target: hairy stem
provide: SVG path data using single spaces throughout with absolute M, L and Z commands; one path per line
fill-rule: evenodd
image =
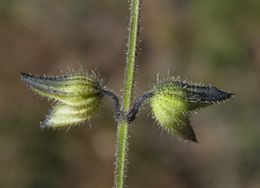
M 138 38 L 139 26 L 139 20 L 140 4 L 140 0 L 131 0 L 131 7 L 130 11 L 131 11 L 130 23 L 128 43 L 128 47 L 126 65 L 125 83 L 124 90 L 123 105 L 123 109 L 126 113 L 129 109 L 131 104 L 133 91 L 134 82 L 135 74 L 135 61 Z
M 125 178 L 126 169 L 127 161 L 128 140 L 128 122 L 124 120 L 119 123 L 118 122 L 117 135 L 116 161 L 115 182 L 115 187 L 118 188 L 123 188 L 125 184 L 124 182 Z
M 127 114 L 130 108 L 132 102 L 135 72 L 135 62 L 136 56 L 139 27 L 139 15 L 141 6 L 140 5 L 140 0 L 131 0 L 130 15 L 131 13 L 130 20 L 129 32 L 128 43 L 128 47 L 126 63 L 126 67 L 124 87 L 123 106 L 123 110 L 124 114 Z M 129 126 L 128 121 L 126 115 L 123 119 L 118 122 L 117 131 L 116 157 L 115 174 L 115 188 L 123 188 L 125 184 L 124 182 L 126 175 L 127 160 L 128 142 L 128 137 L 129 139 L 128 132 Z

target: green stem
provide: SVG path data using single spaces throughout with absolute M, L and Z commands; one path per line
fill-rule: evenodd
M 137 44 L 139 28 L 139 24 L 140 2 L 142 0 L 131 0 L 131 7 L 130 11 L 131 15 L 130 20 L 129 36 L 128 41 L 128 47 L 126 63 L 126 68 L 124 88 L 123 105 L 123 112 L 126 114 L 129 110 L 131 106 L 133 96 L 133 92 L 135 72 L 135 64 Z M 124 183 L 127 164 L 128 139 L 129 124 L 126 117 L 122 118 L 124 119 L 119 120 L 117 128 L 117 140 L 116 149 L 115 184 L 115 188 L 123 188 L 125 183 Z
M 134 82 L 135 68 L 135 61 L 137 44 L 139 28 L 139 20 L 140 4 L 140 0 L 132 0 L 131 3 L 131 7 L 130 28 L 128 42 L 128 47 L 126 65 L 127 67 L 125 77 L 125 84 L 123 102 L 123 109 L 126 113 L 129 109 L 131 104 L 133 91 Z
M 119 123 L 118 122 L 117 135 L 116 162 L 115 183 L 115 187 L 118 188 L 123 188 L 124 186 L 125 175 L 126 171 L 127 161 L 128 140 L 128 122 L 124 120 Z

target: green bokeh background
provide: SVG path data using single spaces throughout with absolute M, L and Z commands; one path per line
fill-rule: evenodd
M 135 96 L 140 95 L 151 88 L 156 81 L 157 73 L 161 79 L 167 78 L 168 73 L 189 80 L 213 85 L 236 94 L 230 102 L 205 108 L 193 115 L 191 121 L 199 140 L 198 144 L 180 141 L 173 136 L 163 133 L 149 116 L 149 110 L 142 110 L 131 128 L 129 163 L 127 183 L 129 188 L 249 188 L 260 188 L 260 42 L 260 0 L 218 0 L 144 0 L 142 14 L 141 53 L 138 57 L 138 71 Z M 51 131 L 40 131 L 39 122 L 43 120 L 51 104 L 33 95 L 20 80 L 19 72 L 23 71 L 39 75 L 59 75 L 72 72 L 67 68 L 78 70 L 82 69 L 95 70 L 102 75 L 107 86 L 120 94 L 123 86 L 128 18 L 128 2 L 120 0 L 62 0 L 0 0 L 0 188 L 105 188 L 113 186 L 113 168 L 116 132 L 111 101 L 106 98 L 97 118 L 89 123 L 69 130 Z

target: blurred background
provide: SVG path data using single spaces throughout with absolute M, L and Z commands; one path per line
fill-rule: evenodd
M 135 97 L 150 89 L 156 81 L 158 72 L 162 80 L 169 74 L 193 81 L 213 85 L 236 94 L 230 102 L 202 109 L 197 115 L 193 114 L 191 121 L 200 143 L 180 142 L 174 136 L 163 133 L 148 116 L 149 111 L 142 110 L 130 131 L 131 136 L 127 184 L 129 188 L 243 188 L 256 188 L 260 187 L 260 78 L 260 0 L 217 0 L 144 0 L 142 14 L 141 53 L 138 57 L 138 71 Z M 105 188 L 113 186 L 113 168 L 116 134 L 116 126 L 114 121 L 111 101 L 106 98 L 98 117 L 89 124 L 73 128 L 69 130 L 41 131 L 38 124 L 43 120 L 52 104 L 35 96 L 20 80 L 19 71 L 40 75 L 59 75 L 70 73 L 69 68 L 76 70 L 84 69 L 97 71 L 102 75 L 107 86 L 121 95 L 124 73 L 128 18 L 128 0 L 62 0 L 0 0 L 0 188 Z

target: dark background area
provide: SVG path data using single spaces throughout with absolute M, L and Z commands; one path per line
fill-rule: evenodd
M 245 188 L 256 188 L 260 186 L 260 71 L 260 1 L 256 0 L 195 0 L 144 0 L 142 13 L 141 54 L 138 58 L 138 70 L 135 97 L 150 89 L 156 81 L 157 73 L 163 79 L 167 78 L 168 72 L 172 75 L 193 81 L 213 85 L 236 94 L 230 102 L 205 108 L 199 111 L 198 115 L 193 114 L 191 121 L 199 140 L 198 144 L 180 141 L 173 136 L 162 132 L 149 116 L 149 110 L 142 110 L 131 129 L 129 163 L 127 183 L 129 188 Z M 121 95 L 123 86 L 128 18 L 128 2 L 120 0 L 62 0 L 0 0 L 0 188 L 105 188 L 113 186 L 113 168 L 116 133 L 116 125 L 113 118 L 113 113 L 111 101 L 106 98 L 98 117 L 91 121 L 91 128 L 88 123 L 68 130 L 42 131 L 38 125 L 45 117 L 51 104 L 45 100 L 41 100 L 29 91 L 20 80 L 19 71 L 40 75 L 59 75 L 71 73 L 68 69 L 81 70 L 94 70 L 102 75 L 107 86 Z

